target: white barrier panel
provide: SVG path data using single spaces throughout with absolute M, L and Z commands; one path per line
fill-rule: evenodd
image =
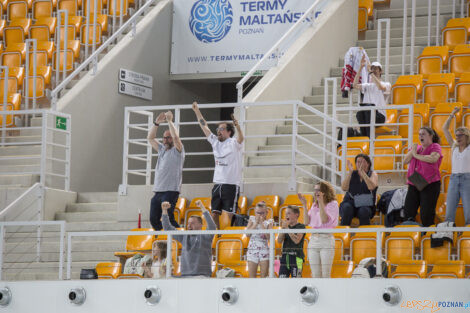
M 247 71 L 251 69 L 286 31 L 301 18 L 304 13 L 315 1 L 311 0 L 270 0 L 256 1 L 234 0 L 174 0 L 172 46 L 171 74 L 230 72 Z M 289 45 L 287 44 L 280 50 L 278 55 L 274 55 L 257 70 L 267 70 L 276 63 L 276 59 L 281 55 Z M 316 17 L 327 5 L 328 1 L 322 0 L 312 18 Z M 305 23 L 306 28 L 310 23 Z M 299 29 L 299 35 L 303 29 Z
M 180 312 L 202 313 L 225 312 L 297 312 L 316 312 L 329 313 L 346 312 L 350 313 L 381 312 L 393 313 L 397 312 L 450 313 L 467 312 L 469 299 L 469 280 L 441 279 L 398 279 L 392 280 L 378 279 L 239 279 L 177 279 L 161 280 L 144 279 L 140 280 L 116 280 L 82 281 L 2 282 L 0 288 L 8 287 L 11 293 L 11 300 L 8 306 L 0 308 L 2 312 L 8 313 L 29 312 L 67 313 L 78 312 L 96 313 L 111 312 L 115 313 Z M 398 286 L 402 295 L 394 306 L 387 304 L 383 300 L 385 289 L 390 286 Z M 310 305 L 303 302 L 300 291 L 309 286 L 315 287 L 319 293 L 316 303 Z M 222 290 L 230 285 L 238 290 L 238 300 L 232 304 L 225 304 L 221 296 Z M 81 287 L 85 290 L 86 297 L 82 305 L 69 303 L 70 290 Z M 144 292 L 151 287 L 160 290 L 161 299 L 157 304 L 150 305 L 145 301 Z

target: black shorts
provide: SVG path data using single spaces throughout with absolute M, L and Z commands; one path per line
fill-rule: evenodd
M 211 207 L 211 211 L 221 213 L 223 210 L 232 213 L 236 213 L 238 205 L 239 191 L 239 186 L 235 185 L 227 184 L 215 184 L 212 190 Z

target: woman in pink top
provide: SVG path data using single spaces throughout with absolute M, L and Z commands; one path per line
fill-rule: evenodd
M 404 165 L 409 163 L 408 170 L 408 190 L 405 201 L 405 220 L 414 220 L 420 206 L 420 215 L 423 226 L 427 227 L 434 224 L 435 210 L 440 191 L 440 173 L 439 168 L 443 157 L 439 143 L 440 139 L 436 132 L 432 128 L 426 127 L 422 127 L 419 131 L 419 140 L 422 145 L 413 144 L 404 159 Z M 428 184 L 421 190 L 410 181 L 410 178 L 415 172 L 422 176 Z
M 307 225 L 316 229 L 322 229 L 335 228 L 338 224 L 339 209 L 334 190 L 331 185 L 325 182 L 320 182 L 314 186 L 314 202 L 308 211 L 306 198 L 299 194 L 298 195 L 304 209 L 304 220 Z M 333 234 L 312 234 L 308 246 L 308 258 L 310 265 L 313 278 L 330 278 L 331 270 L 335 251 L 335 244 Z

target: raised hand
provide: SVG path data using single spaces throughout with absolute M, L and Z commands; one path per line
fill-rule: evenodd
M 196 203 L 196 205 L 200 208 L 203 213 L 206 211 L 207 211 L 207 210 L 201 200 L 197 200 Z
M 169 111 L 164 114 L 166 118 L 167 121 L 172 121 L 173 119 L 173 115 L 171 111 Z
M 367 61 L 365 55 L 363 55 L 361 61 L 361 67 L 365 67 L 367 63 Z
M 166 119 L 165 113 L 161 112 L 157 117 L 155 121 L 155 123 L 159 124 L 165 121 Z
M 305 208 L 307 205 L 307 201 L 305 197 L 300 193 L 297 194 L 300 201 Z
M 418 146 L 415 142 L 412 146 L 411 150 L 412 150 L 413 155 L 417 154 L 417 148 Z
M 455 114 L 457 114 L 460 110 L 460 108 L 459 107 L 455 107 L 452 112 L 451 114 L 455 116 Z
M 231 114 L 231 116 L 233 123 L 235 127 L 239 126 L 238 120 L 235 118 L 234 114 Z
M 352 164 L 350 160 L 348 158 L 347 163 L 347 165 L 349 172 L 352 172 L 354 169 Z
M 166 214 L 167 214 L 167 210 L 170 209 L 171 205 L 168 201 L 165 201 L 164 203 L 163 201 L 161 205 L 163 213 Z
M 192 104 L 192 108 L 194 112 L 198 112 L 199 110 L 199 109 L 198 105 L 196 101 L 195 100 Z
M 282 229 L 286 229 L 288 226 L 288 224 L 286 220 L 284 219 L 282 219 L 280 224 Z

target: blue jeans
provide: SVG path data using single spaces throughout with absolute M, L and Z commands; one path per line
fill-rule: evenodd
M 446 221 L 455 222 L 456 210 L 461 197 L 463 206 L 465 219 L 465 224 L 468 225 L 470 224 L 470 173 L 463 173 L 461 174 L 453 174 L 451 175 L 447 193 Z

